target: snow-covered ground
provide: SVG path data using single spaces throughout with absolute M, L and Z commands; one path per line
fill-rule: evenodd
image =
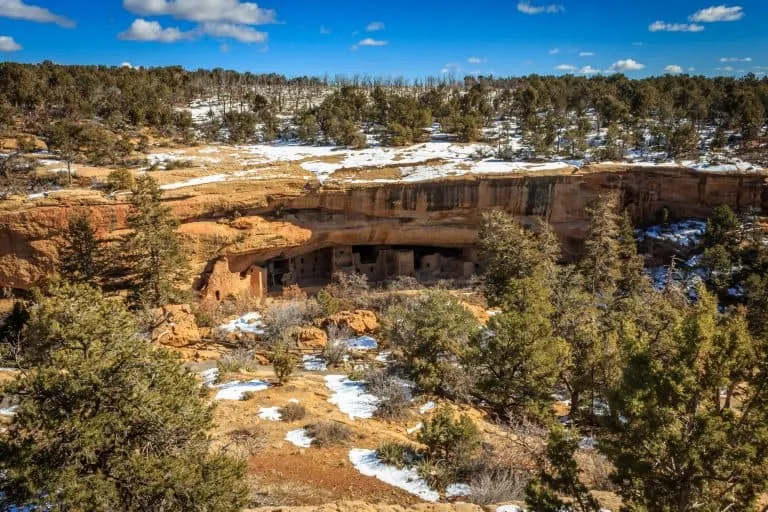
M 218 330 L 229 333 L 242 332 L 258 335 L 263 335 L 265 332 L 265 325 L 259 312 L 249 312 L 227 323 L 221 325 L 217 327 Z
M 302 364 L 304 369 L 308 371 L 317 371 L 321 372 L 327 370 L 327 364 L 325 360 L 321 357 L 317 355 L 302 355 Z
M 15 415 L 18 408 L 19 407 L 15 405 L 8 407 L 4 408 L 0 408 L 0 416 L 2 416 L 11 417 Z
M 373 338 L 369 336 L 359 336 L 361 337 L 351 338 L 343 341 L 343 343 L 349 350 L 356 351 L 363 351 L 374 350 L 378 348 L 378 342 Z
M 268 388 L 269 384 L 259 380 L 252 380 L 247 382 L 235 381 L 215 386 L 218 391 L 214 398 L 217 400 L 242 400 L 245 394 L 249 392 L 259 392 Z
M 464 483 L 455 483 L 447 486 L 445 494 L 446 498 L 469 496 L 471 493 L 471 489 L 469 485 Z
M 436 405 L 434 401 L 430 401 L 421 406 L 419 410 L 420 414 L 424 414 L 434 409 Z
M 303 448 L 308 448 L 312 445 L 313 438 L 309 436 L 305 429 L 298 429 L 287 432 L 284 440 L 288 441 L 296 446 Z
M 280 408 L 276 406 L 272 407 L 263 407 L 259 409 L 258 416 L 260 419 L 270 421 L 280 421 L 282 418 L 279 410 Z
M 204 386 L 209 386 L 213 385 L 218 377 L 219 373 L 219 368 L 211 368 L 202 371 L 198 374 Z
M 642 241 L 647 238 L 672 242 L 683 247 L 692 247 L 697 246 L 706 231 L 707 225 L 705 221 L 691 219 L 664 225 L 655 225 L 639 232 L 638 241 Z
M 325 384 L 332 393 L 328 401 L 338 407 L 340 411 L 346 414 L 352 419 L 360 418 L 363 419 L 371 418 L 377 408 L 378 398 L 371 394 L 367 393 L 365 383 L 360 381 L 353 381 L 343 375 L 329 375 L 325 377 Z
M 424 480 L 420 477 L 414 468 L 405 468 L 401 469 L 394 466 L 382 463 L 376 456 L 375 450 L 365 449 L 351 449 L 349 453 L 349 460 L 359 472 L 364 475 L 374 477 L 379 480 L 418 496 L 424 501 L 435 502 L 439 500 L 440 496 L 438 492 L 430 488 Z

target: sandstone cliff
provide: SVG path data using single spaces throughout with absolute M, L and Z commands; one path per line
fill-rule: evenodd
M 735 208 L 756 208 L 768 214 L 768 174 L 698 173 L 684 168 L 597 165 L 578 170 L 497 176 L 466 176 L 429 182 L 334 185 L 313 190 L 300 180 L 275 180 L 268 183 L 230 182 L 168 193 L 165 200 L 182 222 L 181 231 L 187 236 L 196 271 L 202 274 L 215 258 L 225 257 L 231 272 L 243 272 L 251 265 L 273 258 L 333 245 L 359 245 L 376 244 L 463 247 L 475 243 L 482 212 L 501 207 L 522 218 L 543 217 L 552 224 L 569 252 L 578 251 L 587 223 L 586 207 L 602 194 L 616 193 L 638 226 L 656 222 L 665 208 L 671 218 L 705 218 L 716 205 L 727 204 Z M 101 237 L 112 237 L 124 230 L 129 205 L 125 198 L 108 198 L 97 192 L 74 191 L 38 201 L 6 201 L 0 204 L 0 287 L 27 289 L 55 266 L 62 233 L 72 210 L 86 209 Z

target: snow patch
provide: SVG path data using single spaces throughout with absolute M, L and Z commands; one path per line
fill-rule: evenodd
M 422 422 L 418 422 L 415 426 L 407 429 L 407 433 L 410 434 L 412 434 L 422 429 L 423 428 L 423 424 Z
M 310 437 L 305 429 L 298 429 L 287 432 L 285 439 L 296 446 L 303 448 L 310 448 L 313 439 Z
M 315 355 L 302 355 L 303 368 L 308 371 L 315 371 L 322 372 L 327 370 L 327 365 L 326 361 L 322 357 Z
M 372 417 L 376 409 L 379 399 L 375 396 L 366 392 L 365 382 L 359 381 L 353 381 L 342 375 L 329 375 L 325 377 L 326 386 L 334 393 L 329 397 L 328 401 L 338 407 L 340 411 L 346 414 L 353 420 L 357 418 L 366 419 Z
M 342 342 L 349 350 L 358 351 L 374 350 L 378 348 L 378 344 L 376 340 L 369 336 L 363 336 L 345 340 Z
M 219 373 L 219 368 L 211 368 L 202 371 L 198 374 L 204 386 L 209 386 L 213 385 L 218 377 Z
M 469 496 L 471 493 L 471 488 L 468 484 L 462 483 L 455 483 L 447 486 L 445 494 L 446 498 L 458 497 Z
M 349 453 L 349 460 L 361 474 L 377 478 L 379 480 L 418 496 L 425 501 L 432 502 L 438 501 L 440 497 L 439 493 L 431 489 L 413 468 L 400 468 L 382 463 L 377 459 L 375 450 L 365 449 L 351 449 Z
M 420 414 L 424 414 L 434 409 L 436 405 L 434 401 L 429 401 L 420 407 L 419 410 Z
M 524 511 L 521 507 L 514 505 L 503 505 L 496 507 L 495 511 L 498 512 L 524 512 Z
M 217 329 L 230 333 L 237 332 L 244 332 L 258 335 L 262 335 L 266 332 L 264 329 L 265 325 L 260 314 L 256 312 L 251 312 L 243 315 L 227 323 L 220 325 Z
M 5 408 L 0 408 L 0 416 L 13 417 L 16 413 L 17 408 L 18 410 L 18 405 L 16 405 Z
M 265 390 L 269 387 L 268 383 L 258 380 L 246 381 L 248 382 L 235 381 L 215 386 L 219 390 L 215 396 L 215 400 L 242 400 L 245 393 L 252 392 L 259 392 Z
M 258 413 L 258 417 L 263 420 L 274 421 L 279 421 L 282 419 L 281 415 L 279 411 L 279 407 L 276 406 L 272 407 L 263 407 L 259 409 Z

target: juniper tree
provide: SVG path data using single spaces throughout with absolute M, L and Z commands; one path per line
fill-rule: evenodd
M 176 229 L 178 223 L 172 216 L 169 208 L 162 204 L 162 191 L 155 180 L 147 175 L 137 179 L 132 198 L 133 211 L 128 218 L 128 227 L 132 230 L 122 239 L 121 254 L 128 266 L 128 284 L 131 288 L 131 299 L 134 305 L 142 305 L 146 307 L 158 307 L 179 300 L 181 287 L 185 280 L 188 267 L 188 262 L 182 248 L 182 243 Z
M 656 323 L 639 324 L 624 331 L 627 362 L 611 403 L 615 420 L 610 423 L 611 433 L 599 446 L 616 468 L 613 477 L 627 510 L 669 511 L 694 511 L 749 510 L 768 485 L 768 374 L 764 350 L 750 335 L 742 312 L 721 314 L 713 297 L 703 288 L 698 288 L 698 302 L 692 306 L 654 307 L 648 314 L 660 317 Z
M 601 197 L 595 206 L 587 210 L 590 216 L 590 225 L 588 234 L 584 244 L 584 253 L 578 266 L 584 276 L 586 290 L 593 295 L 603 301 L 610 301 L 612 296 L 616 289 L 617 282 L 620 277 L 619 252 L 619 231 L 615 200 L 610 197 Z
M 63 278 L 72 282 L 83 282 L 93 284 L 98 284 L 104 270 L 104 255 L 100 243 L 97 239 L 96 235 L 87 212 L 80 212 L 70 217 L 68 221 L 68 227 L 64 237 L 64 243 L 60 252 L 60 272 Z
M 436 393 L 451 397 L 462 397 L 468 395 L 463 369 L 457 365 L 468 349 L 469 341 L 478 328 L 477 320 L 461 303 L 457 298 L 445 291 L 428 291 L 414 303 L 389 308 L 384 319 L 384 332 L 393 344 L 403 352 L 406 364 L 417 385 L 423 390 L 429 393 Z
M 29 505 L 52 511 L 81 510 L 170 511 L 204 510 L 214 512 L 238 511 L 245 505 L 247 490 L 243 482 L 245 464 L 210 450 L 207 432 L 212 426 L 212 409 L 200 398 L 197 380 L 183 368 L 181 361 L 170 353 L 137 336 L 133 318 L 118 300 L 105 298 L 97 290 L 86 285 L 65 285 L 53 288 L 49 297 L 39 299 L 32 307 L 20 359 L 26 371 L 6 387 L 5 392 L 17 396 L 20 403 L 7 432 L 0 436 L 0 499 L 4 504 Z
M 551 429 L 546 451 L 546 463 L 537 476 L 530 481 L 526 488 L 526 505 L 532 512 L 559 512 L 565 510 L 576 512 L 599 512 L 601 508 L 598 501 L 580 480 L 580 470 L 574 458 L 574 454 L 578 446 L 578 439 L 561 426 L 557 425 Z

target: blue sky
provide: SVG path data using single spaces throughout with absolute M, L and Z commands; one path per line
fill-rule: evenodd
M 512 75 L 611 72 L 620 70 L 632 78 L 680 71 L 708 75 L 737 75 L 747 72 L 768 73 L 768 31 L 763 27 L 768 16 L 767 0 L 744 0 L 731 5 L 705 0 L 440 0 L 333 1 L 303 0 L 267 0 L 257 3 L 241 0 L 0 0 L 0 59 L 24 62 L 48 60 L 64 64 L 95 64 L 118 65 L 127 62 L 137 66 L 181 65 L 189 69 L 221 67 L 254 72 L 276 72 L 291 76 L 351 74 L 415 77 L 436 76 L 442 73 Z

